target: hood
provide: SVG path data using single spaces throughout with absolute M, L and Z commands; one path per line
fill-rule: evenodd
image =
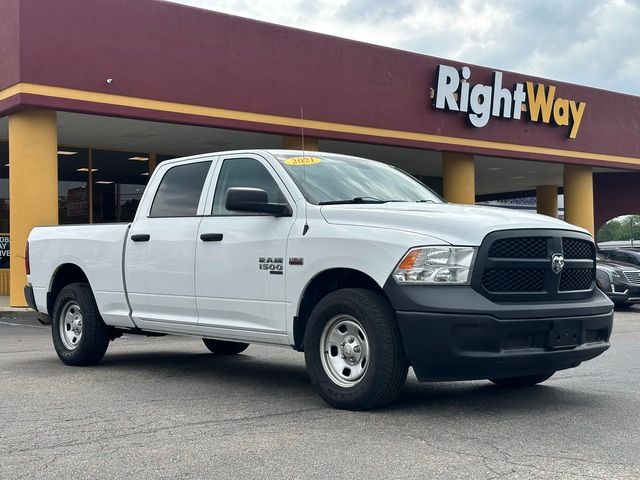
M 415 233 L 435 238 L 454 245 L 479 246 L 483 239 L 488 233 L 498 230 L 523 229 L 558 229 L 589 233 L 584 229 L 547 216 L 504 208 L 469 205 L 448 204 L 396 203 L 383 204 L 331 205 L 321 206 L 321 213 L 329 224 L 367 226 Z
M 605 259 L 597 258 L 596 263 L 597 267 L 603 267 L 607 269 L 626 271 L 633 271 L 640 270 L 636 265 Z

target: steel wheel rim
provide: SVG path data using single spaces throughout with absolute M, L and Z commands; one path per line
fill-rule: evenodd
M 323 369 L 329 377 L 336 385 L 347 388 L 357 385 L 364 377 L 368 369 L 370 361 L 370 347 L 366 333 L 360 322 L 350 315 L 341 314 L 335 316 L 328 321 L 323 330 L 320 341 L 320 351 Z
M 63 344 L 68 350 L 74 350 L 79 344 L 82 336 L 83 328 L 83 319 L 81 310 L 78 304 L 74 301 L 70 301 L 65 304 L 62 310 L 59 323 L 60 337 Z

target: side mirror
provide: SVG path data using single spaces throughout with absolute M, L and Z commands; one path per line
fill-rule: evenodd
M 276 216 L 286 216 L 288 217 L 294 215 L 288 204 L 284 203 L 269 203 L 267 192 L 263 189 L 243 187 L 234 187 L 227 189 L 225 206 L 227 210 L 234 211 L 238 211 L 256 213 L 264 213 Z

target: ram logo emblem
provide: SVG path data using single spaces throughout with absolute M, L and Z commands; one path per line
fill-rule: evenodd
M 565 263 L 564 256 L 561 254 L 556 253 L 552 255 L 551 262 L 551 267 L 554 273 L 558 274 L 563 270 Z

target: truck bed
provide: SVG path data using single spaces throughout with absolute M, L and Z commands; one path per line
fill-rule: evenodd
M 90 283 L 100 312 L 107 323 L 114 325 L 132 327 L 124 282 L 123 267 L 123 259 L 125 240 L 130 224 L 121 223 L 117 224 L 103 224 L 35 227 L 29 238 L 30 257 L 39 259 L 31 264 L 31 282 L 37 307 L 40 312 L 50 314 L 47 295 L 56 273 L 67 264 L 76 265 L 82 269 Z

